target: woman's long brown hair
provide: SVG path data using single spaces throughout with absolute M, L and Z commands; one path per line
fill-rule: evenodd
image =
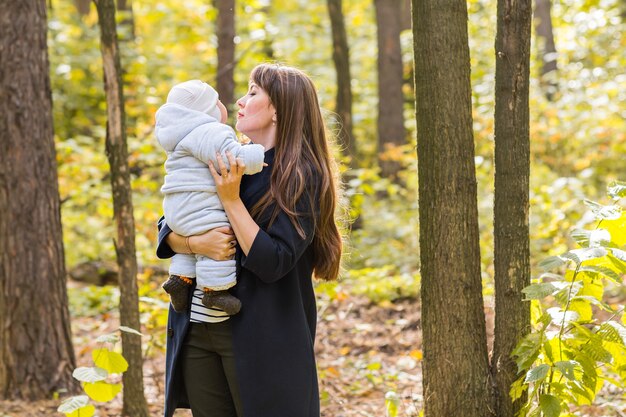
M 339 273 L 342 248 L 342 239 L 335 220 L 335 212 L 338 199 L 337 176 L 337 168 L 329 149 L 325 128 L 314 84 L 309 77 L 300 70 L 290 67 L 272 64 L 261 64 L 253 69 L 250 79 L 267 93 L 276 111 L 276 134 L 275 153 L 270 184 L 270 191 L 252 208 L 252 214 L 255 218 L 273 205 L 271 222 L 282 209 L 288 216 L 301 237 L 305 238 L 303 230 L 299 223 L 298 216 L 313 216 L 315 226 L 312 244 L 315 256 L 314 273 L 315 277 L 325 280 L 335 280 Z M 305 191 L 309 200 L 312 213 L 297 213 L 296 204 L 301 197 L 305 197 Z M 307 192 L 307 180 L 313 187 L 313 192 Z M 319 208 L 319 212 L 315 213 L 314 207 Z

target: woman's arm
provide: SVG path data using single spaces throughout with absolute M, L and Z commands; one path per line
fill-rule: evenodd
M 163 217 L 159 222 L 159 239 L 157 251 L 157 256 L 161 258 L 167 258 L 172 256 L 176 253 L 184 254 L 188 254 L 192 253 L 202 255 L 218 261 L 231 259 L 235 252 L 236 241 L 232 230 L 226 226 L 212 229 L 200 235 L 195 235 L 188 238 L 175 233 L 167 226 Z
M 209 162 L 209 168 L 215 181 L 219 196 L 232 228 L 235 234 L 238 243 L 243 252 L 247 256 L 260 229 L 244 205 L 239 195 L 241 179 L 245 170 L 245 163 L 240 159 L 235 159 L 231 152 L 227 151 L 226 153 L 231 169 L 229 173 L 219 153 L 216 157 L 221 174 L 218 174 L 212 162 Z
M 296 205 L 296 211 L 301 214 L 299 222 L 305 237 L 300 235 L 285 212 L 280 211 L 271 226 L 266 230 L 260 228 L 254 221 L 239 198 L 239 183 L 242 171 L 241 160 L 230 160 L 230 166 L 235 167 L 230 174 L 224 167 L 220 167 L 221 176 L 215 171 L 214 167 L 210 167 L 216 182 L 218 192 L 241 247 L 246 255 L 242 260 L 242 266 L 252 272 L 260 279 L 265 282 L 270 283 L 278 280 L 292 270 L 302 255 L 309 247 L 314 236 L 315 224 L 311 201 L 308 195 L 299 199 Z

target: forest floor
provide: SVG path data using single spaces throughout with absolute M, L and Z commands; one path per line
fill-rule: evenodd
M 319 300 L 319 321 L 316 342 L 316 349 L 320 386 L 322 417 L 383 417 L 387 415 L 385 400 L 386 395 L 397 399 L 398 417 L 417 417 L 422 407 L 421 382 L 421 314 L 417 300 L 405 300 L 375 304 L 364 298 L 345 294 L 333 300 Z M 94 329 L 100 334 L 116 331 L 118 325 L 116 317 L 109 315 L 105 317 L 73 317 L 73 329 L 77 356 L 78 366 L 92 366 L 90 351 L 97 345 L 85 345 L 85 341 L 93 339 Z M 144 380 L 146 396 L 152 416 L 162 416 L 164 385 L 164 352 L 150 354 L 144 365 Z M 49 400 L 36 402 L 0 401 L 0 417 L 38 417 L 61 416 L 56 410 L 61 400 Z M 609 397 L 618 398 L 613 402 L 603 401 L 597 406 L 578 411 L 576 415 L 594 417 L 607 416 L 626 417 L 626 407 L 622 393 L 609 393 Z M 96 417 L 117 417 L 121 415 L 121 394 L 107 404 L 97 404 Z M 174 416 L 179 417 L 192 416 L 188 410 L 178 410 Z M 487 308 L 488 328 L 492 318 L 491 309 Z

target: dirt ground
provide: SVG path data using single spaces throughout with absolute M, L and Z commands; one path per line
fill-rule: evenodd
M 376 305 L 363 298 L 346 296 L 334 301 L 319 300 L 319 321 L 316 342 L 316 349 L 320 386 L 322 417 L 386 417 L 385 395 L 396 400 L 398 407 L 398 417 L 417 417 L 422 406 L 421 382 L 421 345 L 419 304 L 414 299 Z M 162 416 L 164 385 L 164 352 L 159 352 L 146 359 L 144 366 L 144 382 L 146 396 L 152 416 Z M 91 366 L 90 350 L 94 346 L 85 346 L 85 342 L 94 334 L 96 327 L 98 335 L 114 331 L 118 326 L 116 318 L 108 316 L 105 320 L 99 317 L 73 319 L 75 345 L 83 348 L 77 352 L 79 366 Z M 0 401 L 0 417 L 38 417 L 61 416 L 56 410 L 60 403 L 59 399 L 35 402 L 16 402 Z M 574 415 L 590 417 L 626 417 L 626 406 L 624 394 L 608 388 L 598 400 L 597 405 L 578 410 Z M 119 417 L 121 413 L 121 394 L 108 404 L 97 404 L 96 417 Z M 191 413 L 187 410 L 178 410 L 175 417 L 190 417 Z M 492 324 L 492 311 L 486 308 L 488 330 Z
M 420 315 L 417 302 L 409 300 L 376 306 L 363 298 L 346 298 L 339 301 L 320 301 L 319 321 L 316 342 L 316 351 L 320 381 L 322 417 L 354 417 L 358 416 L 377 417 L 385 416 L 385 393 L 392 391 L 398 397 L 400 416 L 407 417 L 417 414 L 421 400 L 421 346 L 419 333 Z M 146 360 L 144 366 L 144 382 L 146 395 L 152 416 L 161 416 L 164 390 L 164 351 Z M 73 319 L 75 345 L 83 348 L 77 352 L 78 366 L 91 366 L 90 352 L 92 347 L 84 345 L 89 333 L 104 334 L 115 330 L 117 326 L 115 318 L 108 316 L 105 321 L 98 317 Z M 0 417 L 37 417 L 62 416 L 56 411 L 61 399 L 35 402 L 0 401 Z M 96 416 L 103 417 L 121 416 L 121 394 L 108 404 L 97 404 Z M 178 410 L 175 417 L 192 416 L 187 410 Z

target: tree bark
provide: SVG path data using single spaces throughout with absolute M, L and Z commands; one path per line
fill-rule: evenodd
M 403 67 L 400 36 L 402 21 L 400 12 L 404 0 L 375 0 L 377 27 L 378 61 L 378 88 L 379 92 L 377 129 L 378 139 L 379 164 L 382 176 L 393 179 L 401 168 L 400 161 L 389 158 L 390 148 L 407 144 L 403 113 L 404 108 L 403 85 Z
M 466 2 L 462 0 L 413 0 L 413 23 L 414 45 L 418 168 L 419 190 L 420 253 L 422 286 L 421 292 L 424 360 L 423 369 L 425 417 L 448 417 L 453 416 L 476 417 L 493 416 L 493 411 L 481 280 L 476 180 L 475 174 L 471 103 L 470 70 Z
M 124 326 L 140 330 L 137 281 L 137 263 L 135 251 L 135 232 L 125 124 L 125 116 L 121 66 L 116 29 L 114 0 L 94 0 L 98 14 L 101 32 L 101 51 L 103 59 L 104 77 L 104 85 L 107 103 L 107 118 L 106 151 L 110 166 L 115 221 L 117 228 L 116 252 L 119 269 L 120 299 L 120 322 Z M 123 355 L 129 363 L 129 367 L 123 376 L 124 397 L 123 402 L 123 415 L 135 417 L 145 417 L 149 415 L 143 389 L 143 381 L 141 339 L 136 335 L 122 332 L 122 345 Z
M 339 142 L 345 155 L 349 157 L 350 161 L 350 166 L 356 166 L 356 144 L 353 134 L 352 111 L 352 99 L 350 65 L 349 58 L 349 50 L 342 8 L 342 0 L 327 0 L 327 4 L 331 23 L 333 50 L 333 59 L 337 75 L 337 83 L 336 106 L 335 111 L 337 118 L 337 127 Z
M 79 386 L 71 376 L 76 364 L 71 337 L 57 175 L 56 157 L 53 134 L 52 103 L 46 35 L 47 31 L 46 0 L 0 0 L 0 155 L 0 281 L 0 398 L 34 400 L 51 398 L 54 393 L 64 389 L 74 392 Z
M 496 59 L 495 110 L 495 187 L 494 212 L 495 318 L 495 336 L 492 360 L 492 372 L 496 385 L 496 397 L 497 413 L 498 417 L 514 417 L 526 401 L 522 398 L 513 403 L 509 395 L 511 384 L 519 377 L 516 364 L 511 355 L 517 343 L 530 329 L 530 305 L 523 301 L 522 289 L 530 284 L 529 211 L 530 142 L 529 137 L 529 79 L 532 0 L 498 0 L 497 30 L 495 47 Z
M 235 54 L 235 45 L 234 41 L 235 35 L 235 0 L 215 0 L 214 3 L 218 11 L 217 22 L 216 21 L 218 42 L 217 55 L 218 61 L 217 68 L 216 87 L 222 102 L 231 113 L 234 102 L 234 90 L 235 86 L 234 82 Z
M 91 0 L 74 0 L 75 5 L 79 14 L 79 15 L 84 16 L 89 14 L 90 10 Z
M 135 36 L 135 31 L 134 16 L 132 6 L 132 0 L 117 0 L 117 9 L 122 16 L 120 23 L 120 27 L 124 28 L 127 33 L 126 40 L 134 40 Z
M 534 13 L 535 17 L 536 33 L 539 46 L 539 52 L 542 58 L 541 77 L 541 83 L 545 91 L 546 96 L 550 101 L 557 91 L 558 85 L 556 78 L 557 64 L 556 52 L 551 15 L 551 0 L 536 0 Z

